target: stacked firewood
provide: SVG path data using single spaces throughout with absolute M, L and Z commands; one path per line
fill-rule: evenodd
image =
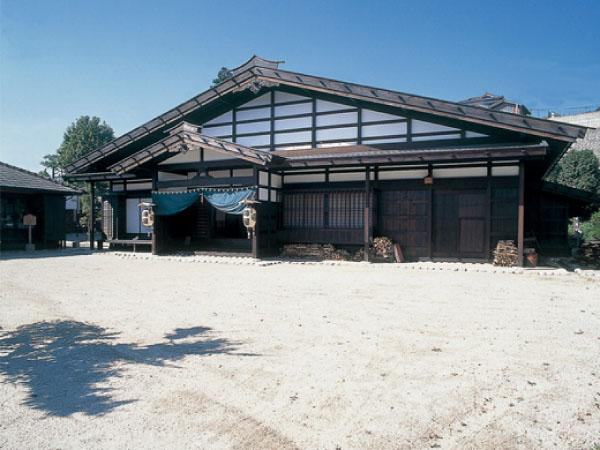
M 350 259 L 350 255 L 347 251 L 340 249 L 336 249 L 336 247 L 331 244 L 288 244 L 283 246 L 283 250 L 282 255 L 284 256 L 296 258 L 305 258 L 331 260 L 346 260 Z
M 378 237 L 373 240 L 372 248 L 375 256 L 385 261 L 394 262 L 394 248 L 392 240 L 386 237 Z
M 493 253 L 494 257 L 493 262 L 494 265 L 503 266 L 514 266 L 518 264 L 518 249 L 514 241 L 510 240 L 500 240 L 497 244 L 495 249 Z
M 578 259 L 586 265 L 593 267 L 600 267 L 600 240 L 595 240 L 591 241 L 586 241 L 582 244 L 580 249 L 581 253 Z
M 396 262 L 396 258 L 394 252 L 394 244 L 392 240 L 386 237 L 378 237 L 373 240 L 373 244 L 369 246 L 369 261 L 374 262 Z M 360 247 L 355 253 L 353 257 L 353 261 L 364 261 L 364 248 Z

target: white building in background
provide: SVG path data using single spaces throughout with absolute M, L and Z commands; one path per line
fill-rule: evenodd
M 584 138 L 578 139 L 571 147 L 572 150 L 579 150 L 588 149 L 593 150 L 596 156 L 600 158 L 600 107 L 596 111 L 578 114 L 563 116 L 553 116 L 548 119 L 576 125 L 586 126 L 593 129 L 588 130 Z

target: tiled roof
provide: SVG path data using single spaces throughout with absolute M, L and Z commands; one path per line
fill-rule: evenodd
M 13 189 L 26 190 L 34 192 L 57 193 L 62 193 L 66 195 L 71 194 L 80 193 L 79 189 L 60 183 L 50 180 L 34 173 L 5 163 L 0 162 L 0 190 L 7 189 Z
M 254 57 L 233 71 L 234 76 L 202 93 L 86 155 L 66 168 L 69 174 L 83 171 L 95 163 L 140 139 L 169 126 L 174 126 L 192 112 L 209 104 L 227 94 L 255 87 L 260 88 L 261 83 L 283 85 L 361 100 L 460 120 L 568 142 L 572 142 L 583 135 L 585 130 L 581 127 L 479 107 L 420 96 L 325 78 L 277 69 L 279 62 Z

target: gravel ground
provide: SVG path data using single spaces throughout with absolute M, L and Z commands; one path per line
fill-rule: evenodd
M 197 263 L 189 264 L 163 258 L 138 259 L 96 254 L 47 253 L 45 258 L 0 260 L 0 448 L 22 449 L 119 448 L 395 449 L 424 448 L 463 449 L 560 448 L 589 449 L 600 442 L 600 280 L 576 275 L 539 277 L 534 273 L 511 274 L 397 269 L 386 265 L 345 264 L 340 266 L 287 264 L 265 266 Z

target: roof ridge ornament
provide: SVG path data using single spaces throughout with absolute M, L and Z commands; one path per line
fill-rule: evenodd
M 233 77 L 247 70 L 255 67 L 266 68 L 270 69 L 277 70 L 280 64 L 284 63 L 284 61 L 278 61 L 268 60 L 260 57 L 254 54 L 250 59 L 241 65 L 231 70 Z

